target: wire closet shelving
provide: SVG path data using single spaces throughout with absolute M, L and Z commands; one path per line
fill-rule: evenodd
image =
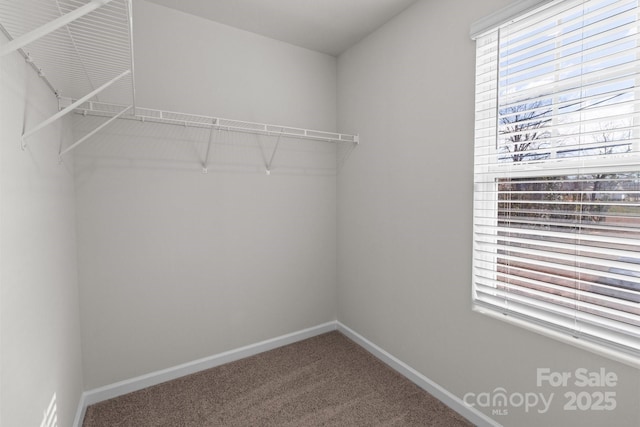
M 0 30 L 9 41 L 0 46 L 0 57 L 18 51 L 44 81 L 59 100 L 59 112 L 38 124 L 25 130 L 22 136 L 22 145 L 25 149 L 29 137 L 41 129 L 71 112 L 104 117 L 108 119 L 60 152 L 61 156 L 72 150 L 115 120 L 122 119 L 195 127 L 201 127 L 302 139 L 311 139 L 337 143 L 342 142 L 359 143 L 358 135 L 347 134 L 189 114 L 145 108 L 136 105 L 132 8 L 132 0 L 0 0 Z

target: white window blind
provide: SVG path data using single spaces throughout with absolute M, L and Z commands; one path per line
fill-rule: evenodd
M 558 0 L 477 38 L 476 89 L 473 298 L 475 306 L 510 316 L 635 357 L 640 357 L 640 29 L 638 0 Z

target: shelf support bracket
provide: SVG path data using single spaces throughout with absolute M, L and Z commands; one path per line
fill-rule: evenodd
M 26 144 L 25 139 L 36 132 L 72 111 L 82 104 L 114 83 L 121 78 L 129 74 L 131 70 L 127 70 L 118 76 L 76 101 L 34 127 L 22 135 L 22 149 L 26 149 Z
M 0 47 L 0 57 L 13 52 L 42 37 L 62 27 L 87 14 L 103 6 L 113 0 L 93 0 L 90 2 L 80 7 L 21 36 L 1 46 Z
M 208 167 L 210 150 L 212 142 L 214 130 L 215 129 L 214 127 L 217 123 L 217 119 L 213 119 L 212 123 L 212 127 L 210 129 L 208 143 L 207 147 L 204 161 L 202 165 L 203 166 L 202 171 L 204 174 L 208 173 Z M 218 128 L 217 130 L 218 134 L 220 132 L 220 128 Z
M 128 111 L 133 108 L 133 105 L 130 105 L 106 121 L 73 144 L 68 147 L 64 150 L 60 152 L 59 156 L 60 158 L 65 154 L 84 142 L 105 127 L 117 119 L 121 116 Z
M 271 174 L 271 170 L 272 164 L 274 159 L 281 139 L 282 134 L 282 130 L 278 135 L 278 137 L 271 156 L 269 161 L 266 166 L 266 174 L 269 175 Z

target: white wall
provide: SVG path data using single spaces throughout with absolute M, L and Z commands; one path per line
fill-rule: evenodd
M 336 123 L 336 61 L 334 57 L 301 48 L 160 6 L 143 0 L 134 2 L 134 27 L 136 87 L 142 106 L 153 108 L 251 121 L 327 130 L 335 129 Z
M 461 398 L 467 393 L 491 392 L 502 386 L 509 394 L 533 392 L 556 393 L 548 414 L 512 407 L 507 416 L 493 416 L 506 426 L 599 426 L 603 425 L 640 426 L 638 403 L 640 375 L 639 371 L 471 311 L 471 278 L 474 88 L 474 44 L 467 35 L 472 22 L 510 3 L 506 0 L 446 1 L 427 0 L 419 2 L 338 58 L 338 128 L 344 132 L 360 132 L 362 144 L 348 155 L 338 179 L 338 319 Z M 614 411 L 564 411 L 565 393 L 585 391 L 575 387 L 552 389 L 536 387 L 536 368 L 573 372 L 582 367 L 595 371 L 602 367 L 619 375 L 618 386 L 605 389 L 616 393 L 617 407 Z
M 82 382 L 75 227 L 73 171 L 70 163 L 59 165 L 57 155 L 61 141 L 68 140 L 69 126 L 59 121 L 28 138 L 28 148 L 23 152 L 20 147 L 20 137 L 24 128 L 28 129 L 56 112 L 58 103 L 55 97 L 17 52 L 0 58 L 0 344 L 0 425 L 7 427 L 49 425 L 43 423 L 45 414 L 57 420 L 57 426 L 68 426 L 72 424 L 82 389 Z M 0 44 L 7 40 L 0 36 Z
M 200 172 L 209 136 L 207 131 L 171 126 L 118 121 L 77 149 L 76 155 L 76 184 L 85 388 L 90 389 L 327 322 L 336 318 L 336 150 L 332 143 L 282 140 L 269 177 L 263 172 L 277 138 L 214 131 L 208 175 Z M 336 123 L 336 58 L 320 54 L 218 24 L 142 1 L 134 2 L 137 86 L 139 106 L 334 131 Z M 78 137 L 101 119 L 75 117 Z

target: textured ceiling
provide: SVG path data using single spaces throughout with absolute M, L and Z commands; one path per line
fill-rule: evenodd
M 147 0 L 153 3 L 166 6 L 224 24 L 317 51 L 336 56 L 366 36 L 418 0 Z

